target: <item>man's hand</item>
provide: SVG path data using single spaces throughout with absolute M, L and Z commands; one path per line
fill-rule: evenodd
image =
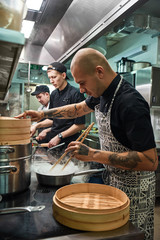
M 41 132 L 40 133 L 36 138 L 36 140 L 40 141 L 41 140 L 42 140 L 46 137 L 47 133 L 47 132 L 48 131 L 44 130 Z
M 86 161 L 84 162 L 93 161 L 93 151 L 92 151 L 93 149 L 84 144 L 81 144 L 83 143 L 76 141 L 74 141 L 70 143 L 69 144 L 66 150 L 64 151 L 67 152 L 71 152 L 71 155 L 78 159 L 79 160 Z
M 31 137 L 36 133 L 36 126 L 34 125 L 32 125 L 30 129 L 30 133 Z
M 50 148 L 59 144 L 60 142 L 60 138 L 57 136 L 56 136 L 50 140 L 48 144 L 49 149 Z
M 22 118 L 26 119 L 27 116 L 31 117 L 31 121 L 40 121 L 43 117 L 44 119 L 44 112 L 42 111 L 38 111 L 28 110 L 23 113 L 17 116 L 14 117 L 16 118 L 20 118 L 18 119 Z

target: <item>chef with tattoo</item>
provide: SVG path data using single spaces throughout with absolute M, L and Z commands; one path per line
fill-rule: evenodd
M 130 207 L 130 218 L 133 224 L 141 230 L 145 232 L 145 239 L 149 240 L 153 239 L 154 231 L 154 216 L 155 194 L 155 171 L 158 165 L 158 160 L 152 126 L 151 123 L 149 107 L 147 103 L 137 90 L 121 77 L 120 75 L 113 71 L 105 57 L 99 52 L 90 48 L 85 48 L 78 51 L 73 58 L 71 64 L 71 72 L 76 83 L 79 84 L 80 92 L 88 94 L 88 98 L 84 101 L 80 103 L 68 105 L 61 107 L 39 112 L 33 111 L 27 111 L 17 116 L 19 118 L 29 116 L 36 121 L 42 118 L 76 118 L 94 111 L 98 127 L 101 150 L 97 150 L 89 147 L 79 142 L 74 141 L 69 144 L 66 151 L 71 153 L 75 157 L 80 160 L 98 162 L 104 164 L 106 170 L 104 176 L 104 183 L 118 188 L 125 192 L 131 200 Z

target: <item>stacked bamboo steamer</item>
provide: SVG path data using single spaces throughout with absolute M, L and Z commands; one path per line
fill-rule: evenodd
M 79 230 L 88 231 L 103 231 L 112 230 L 120 227 L 127 223 L 129 219 L 129 211 L 130 201 L 126 194 L 122 191 L 116 188 L 107 185 L 90 183 L 79 183 L 65 186 L 57 190 L 53 198 L 53 215 L 56 220 L 62 224 L 71 228 Z
M 9 117 L 0 117 L 0 145 L 11 145 L 26 144 L 30 143 L 30 132 L 31 120 L 29 119 L 17 119 Z

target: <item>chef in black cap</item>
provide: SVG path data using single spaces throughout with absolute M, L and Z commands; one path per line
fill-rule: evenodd
M 38 109 L 38 111 L 43 110 L 47 110 L 49 108 L 50 96 L 50 91 L 48 86 L 46 85 L 37 85 L 35 91 L 31 93 L 32 96 L 36 96 L 37 99 L 41 105 Z
M 68 144 L 70 142 L 77 139 L 81 130 L 85 128 L 85 117 L 83 116 L 84 117 L 79 117 L 75 119 L 55 119 L 52 123 L 51 119 L 47 119 L 34 125 L 34 129 L 32 129 L 32 135 L 34 135 L 35 131 L 40 128 L 43 127 L 51 127 L 47 129 L 46 129 L 39 134 L 37 138 L 38 141 L 48 143 L 48 147 L 52 147 L 64 142 L 66 147 Z M 50 82 L 55 88 L 56 89 L 52 91 L 50 98 L 50 103 L 49 108 L 53 108 L 63 106 L 69 104 L 80 102 L 84 100 L 84 95 L 79 92 L 79 90 L 72 86 L 67 82 L 68 77 L 67 76 L 67 70 L 65 66 L 61 63 L 59 62 L 54 62 L 48 66 L 47 73 L 50 80 Z
M 37 99 L 41 105 L 40 106 L 38 109 L 38 111 L 44 110 L 48 110 L 49 109 L 50 99 L 50 91 L 48 86 L 46 85 L 37 85 L 34 92 L 31 93 L 32 96 L 36 96 Z M 38 129 L 38 133 L 39 135 L 41 131 L 42 132 L 45 129 L 47 129 L 43 127 Z M 34 126 L 35 122 L 31 127 L 31 133 L 33 128 L 34 131 L 35 127 Z M 42 121 L 46 119 L 42 119 L 41 121 Z M 41 143 L 41 141 L 38 142 Z M 52 119 L 51 122 L 52 124 Z

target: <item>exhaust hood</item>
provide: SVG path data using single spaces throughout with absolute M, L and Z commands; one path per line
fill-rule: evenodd
M 47 65 L 54 61 L 67 62 L 76 51 L 82 47 L 85 47 L 97 40 L 108 31 L 112 29 L 125 18 L 130 15 L 143 4 L 147 2 L 147 0 L 91 0 L 93 1 L 85 0 L 44 0 L 39 11 L 35 11 L 28 9 L 25 20 L 35 20 L 34 28 L 30 38 L 26 42 L 25 47 L 24 44 L 25 40 L 22 33 L 5 29 L 0 29 L 0 100 L 4 100 L 11 83 L 18 61 L 28 63 L 29 61 L 33 64 L 42 65 Z M 153 2 L 158 0 L 149 0 Z
M 21 51 L 24 45 L 25 41 L 23 34 L 17 31 L 0 28 L 0 99 L 1 101 L 0 102 L 4 102 L 5 100 L 5 98 L 10 87 L 11 81 L 13 77 L 19 58 Z
M 33 32 L 26 45 L 22 58 L 26 62 L 30 61 L 34 64 L 48 65 L 52 61 L 57 61 L 66 62 L 79 48 L 84 47 L 96 40 L 114 26 L 121 20 L 147 1 L 148 0 L 106 0 L 108 1 L 100 0 L 94 0 L 90 1 L 84 0 L 64 0 L 45 0 L 39 13 L 34 14 L 33 12 L 29 11 L 26 17 L 27 20 L 31 20 L 36 18 L 36 21 Z

